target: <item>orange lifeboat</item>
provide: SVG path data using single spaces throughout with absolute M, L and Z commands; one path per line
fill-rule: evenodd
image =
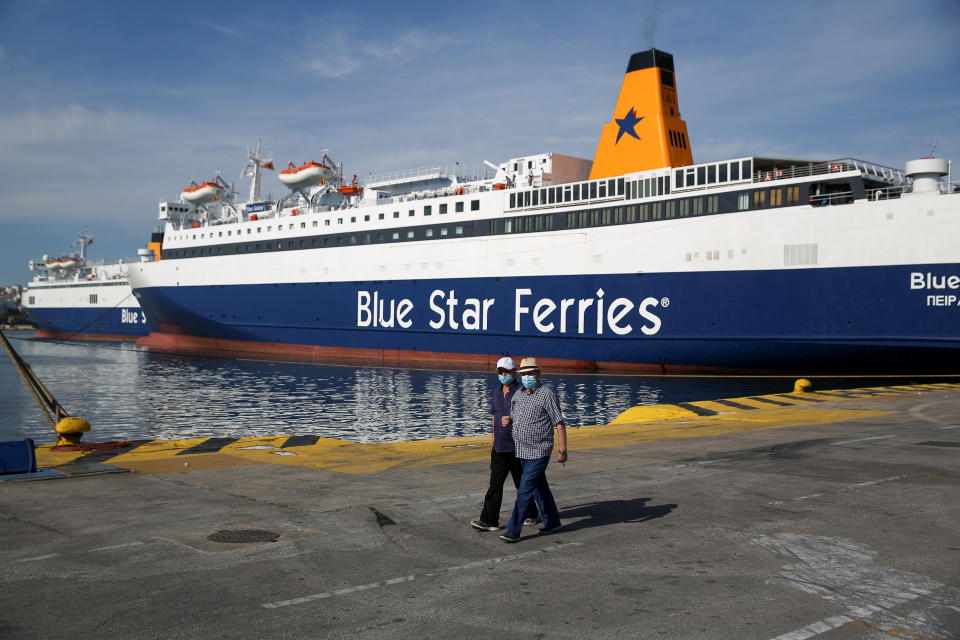
M 282 183 L 292 190 L 300 190 L 310 186 L 321 184 L 335 175 L 334 171 L 329 167 L 324 164 L 318 163 L 314 161 L 309 161 L 298 167 L 294 167 L 293 163 L 289 163 L 288 168 L 281 171 L 278 177 Z
M 47 261 L 46 266 L 52 269 L 68 269 L 77 266 L 79 262 L 76 257 L 68 256 L 57 258 Z
M 192 182 L 190 187 L 183 190 L 181 194 L 181 199 L 186 202 L 196 205 L 218 201 L 225 191 L 224 187 L 216 182 L 212 181 L 208 181 L 200 184 Z

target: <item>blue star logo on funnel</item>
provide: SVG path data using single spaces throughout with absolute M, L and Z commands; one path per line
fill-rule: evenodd
M 622 119 L 614 119 L 619 127 L 619 129 L 615 143 L 618 143 L 621 138 L 625 133 L 639 140 L 640 138 L 635 131 L 635 127 L 644 117 L 637 117 L 635 113 L 635 109 L 632 107 Z

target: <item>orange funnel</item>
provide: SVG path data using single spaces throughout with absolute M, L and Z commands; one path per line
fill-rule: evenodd
M 631 55 L 611 121 L 603 126 L 589 179 L 617 176 L 635 172 L 671 166 L 684 166 L 693 164 L 686 124 L 681 118 L 677 98 L 676 80 L 672 55 L 656 49 L 652 49 Z

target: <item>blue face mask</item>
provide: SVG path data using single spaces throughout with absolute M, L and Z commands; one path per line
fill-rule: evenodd
M 514 378 L 510 375 L 499 375 L 498 378 L 499 379 L 501 383 L 505 385 L 510 383 L 513 379 Z
M 521 383 L 528 389 L 532 389 L 536 386 L 537 380 L 536 376 L 529 375 L 521 376 Z

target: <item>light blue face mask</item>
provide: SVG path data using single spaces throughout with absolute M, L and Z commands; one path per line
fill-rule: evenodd
M 510 383 L 513 379 L 514 378 L 510 375 L 499 375 L 498 378 L 499 379 L 501 383 L 505 385 Z
M 521 383 L 528 389 L 532 389 L 536 386 L 537 380 L 536 376 L 529 375 L 521 376 Z

